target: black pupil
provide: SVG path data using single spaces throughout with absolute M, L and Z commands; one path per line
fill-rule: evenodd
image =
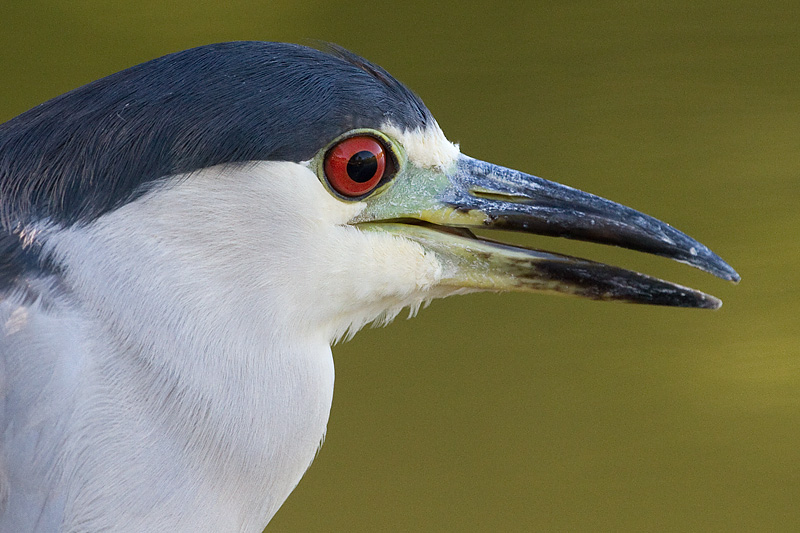
M 378 167 L 378 162 L 375 154 L 367 150 L 363 150 L 353 155 L 348 161 L 347 166 L 348 177 L 358 183 L 363 183 L 367 182 L 374 177 Z

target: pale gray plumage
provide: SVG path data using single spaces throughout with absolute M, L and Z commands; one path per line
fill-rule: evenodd
M 330 344 L 374 320 L 389 320 L 405 307 L 415 309 L 429 299 L 478 290 L 518 290 L 566 292 L 590 298 L 693 307 L 718 307 L 719 301 L 703 293 L 606 265 L 477 239 L 468 227 L 502 228 L 590 240 L 668 256 L 734 281 L 739 275 L 706 247 L 655 219 L 586 193 L 463 156 L 445 136 L 420 100 L 382 69 L 338 48 L 329 53 L 279 43 L 222 43 L 165 56 L 67 93 L 0 126 L 0 292 L 0 428 L 0 531 L 260 531 L 284 502 L 311 462 L 326 432 L 335 376 Z M 374 175 L 375 185 L 351 196 L 336 185 L 328 167 L 332 147 L 364 137 L 377 143 L 379 154 L 354 154 L 345 176 L 358 191 L 365 181 L 351 173 L 350 164 L 373 165 L 385 155 L 386 170 Z

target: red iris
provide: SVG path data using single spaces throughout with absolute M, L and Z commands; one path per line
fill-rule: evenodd
M 373 137 L 364 136 L 345 138 L 325 154 L 324 170 L 330 186 L 341 195 L 348 197 L 358 197 L 367 194 L 377 186 L 384 174 L 386 166 L 386 154 L 383 145 Z

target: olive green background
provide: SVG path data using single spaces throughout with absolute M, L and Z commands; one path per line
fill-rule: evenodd
M 606 304 L 542 295 L 476 295 L 435 302 L 412 321 L 399 320 L 386 329 L 368 329 L 335 350 L 337 384 L 326 443 L 308 473 L 271 524 L 269 531 L 800 531 L 800 247 L 800 42 L 798 2 L 726 1 L 625 2 L 569 1 L 552 3 L 205 1 L 6 2 L 0 7 L 0 119 L 5 120 L 53 96 L 117 70 L 182 48 L 222 40 L 334 41 L 384 66 L 423 97 L 448 136 L 470 155 L 560 181 L 616 200 L 667 221 L 707 244 L 738 269 L 744 280 L 737 287 L 666 259 L 604 247 L 545 238 L 502 236 L 517 242 L 615 263 L 708 291 L 726 302 L 717 312 Z

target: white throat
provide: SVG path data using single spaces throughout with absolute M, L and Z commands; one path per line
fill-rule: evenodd
M 44 229 L 46 249 L 64 268 L 66 294 L 55 305 L 72 309 L 57 325 L 70 330 L 85 354 L 69 352 L 55 340 L 40 350 L 51 354 L 54 378 L 44 380 L 53 399 L 48 408 L 62 421 L 48 430 L 68 439 L 61 453 L 71 457 L 44 457 L 47 464 L 82 465 L 72 471 L 54 469 L 54 483 L 65 488 L 60 502 L 70 527 L 95 529 L 110 525 L 125 530 L 258 530 L 277 511 L 312 460 L 325 432 L 332 398 L 334 373 L 329 346 L 334 340 L 381 316 L 392 317 L 405 306 L 420 306 L 441 275 L 439 262 L 415 243 L 387 235 L 363 232 L 346 224 L 363 206 L 334 199 L 304 164 L 261 162 L 236 166 L 220 166 L 169 180 L 161 187 L 85 226 L 60 230 Z M 125 524 L 104 524 L 102 514 L 93 510 L 117 508 Z M 42 317 L 34 328 L 55 328 Z M 127 458 L 126 469 L 119 471 L 119 458 Z

